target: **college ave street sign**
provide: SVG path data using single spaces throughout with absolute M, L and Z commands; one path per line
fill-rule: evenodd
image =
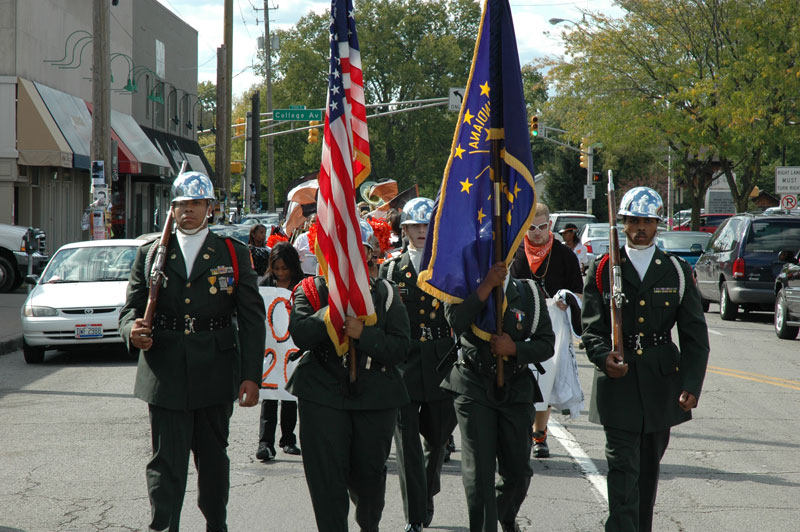
M 273 109 L 273 120 L 278 121 L 310 121 L 314 120 L 318 121 L 322 121 L 323 117 L 322 109 Z

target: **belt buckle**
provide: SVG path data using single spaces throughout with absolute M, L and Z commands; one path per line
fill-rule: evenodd
M 185 334 L 196 333 L 195 328 L 195 324 L 196 318 L 187 316 L 186 318 L 185 316 Z
M 428 340 L 433 340 L 434 338 L 433 337 L 432 330 L 431 328 L 426 326 L 427 327 L 422 327 L 424 337 Z

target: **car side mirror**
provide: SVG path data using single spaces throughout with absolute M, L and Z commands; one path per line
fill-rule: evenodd
M 703 246 L 699 243 L 695 243 L 690 245 L 690 252 L 693 254 L 698 255 L 702 254 L 703 250 Z
M 799 262 L 795 256 L 795 252 L 791 250 L 781 250 L 778 255 L 778 260 L 782 262 L 787 262 L 796 264 Z
M 31 275 L 27 275 L 25 276 L 23 281 L 25 284 L 34 285 L 38 283 L 39 277 L 38 275 L 32 274 Z

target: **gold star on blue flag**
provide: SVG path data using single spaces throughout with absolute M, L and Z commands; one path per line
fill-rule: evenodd
M 471 70 L 442 184 L 438 194 L 420 269 L 419 284 L 422 289 L 448 303 L 460 303 L 477 288 L 495 262 L 502 261 L 509 265 L 533 218 L 535 204 L 534 173 L 518 52 L 508 0 L 485 0 Z M 493 246 L 493 222 L 495 211 L 491 154 L 493 139 L 501 139 L 501 150 L 503 187 L 500 200 L 500 214 L 503 248 L 501 257 L 495 257 Z M 493 291 L 483 313 L 473 327 L 475 333 L 487 340 L 496 327 L 496 306 Z

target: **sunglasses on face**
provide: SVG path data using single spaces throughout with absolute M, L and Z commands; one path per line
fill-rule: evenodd
M 547 222 L 537 225 L 531 225 L 529 229 L 530 231 L 534 231 L 538 230 L 543 232 L 544 231 L 548 230 L 549 226 L 549 222 Z

